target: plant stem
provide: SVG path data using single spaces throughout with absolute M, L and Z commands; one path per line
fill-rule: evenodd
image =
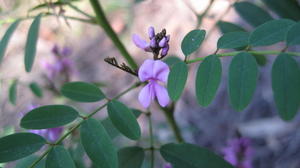
M 84 122 L 85 120 L 90 118 L 102 109 L 107 106 L 107 105 L 111 100 L 120 98 L 122 96 L 127 93 L 133 89 L 138 87 L 139 85 L 140 87 L 140 82 L 136 83 L 127 89 L 116 96 L 110 100 L 107 100 L 107 102 L 101 106 L 96 109 L 91 113 L 84 119 L 79 122 L 73 127 L 65 134 L 52 145 L 59 145 L 65 139 Z M 53 147 L 54 146 L 50 146 L 35 162 L 33 162 L 29 168 L 34 168 L 34 166 L 38 164 L 51 150 Z
M 281 53 L 282 53 L 282 51 L 270 50 L 267 50 L 263 51 L 246 51 L 251 54 L 266 55 L 277 55 Z M 236 52 L 231 52 L 216 54 L 218 57 L 233 56 L 234 56 L 242 52 L 246 52 L 244 51 L 234 51 Z M 204 56 L 206 57 L 199 57 L 195 59 L 189 60 L 187 62 L 188 64 L 197 62 L 202 61 L 207 57 L 209 56 Z M 300 56 L 300 53 L 298 52 L 284 52 L 287 54 L 295 56 Z
M 108 21 L 98 0 L 90 0 L 90 3 L 93 8 L 94 12 L 95 12 L 97 21 L 99 25 L 103 28 L 106 33 L 110 38 L 114 44 L 118 49 L 131 68 L 135 69 L 139 68 L 138 67 L 136 63 L 132 57 L 128 52 L 116 34 L 113 30 Z
M 181 131 L 174 117 L 175 105 L 173 102 L 170 108 L 164 108 L 160 106 L 159 106 L 163 112 L 172 130 L 177 141 L 180 143 L 184 142 L 184 139 L 181 133 Z
M 150 153 L 151 151 L 150 156 L 150 168 L 154 168 L 154 143 L 153 128 L 151 116 L 151 112 L 149 111 L 147 114 L 149 125 L 149 129 L 150 145 Z

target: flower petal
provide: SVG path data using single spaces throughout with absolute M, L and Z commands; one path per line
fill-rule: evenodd
M 153 78 L 154 78 L 163 82 L 167 82 L 168 77 L 170 70 L 167 64 L 162 61 L 158 60 L 156 60 L 153 66 Z
M 150 39 L 153 39 L 151 38 L 155 37 L 155 31 L 153 26 L 150 26 L 148 29 L 148 34 Z
M 146 59 L 148 60 L 145 60 L 143 64 L 140 67 L 138 73 L 139 79 L 142 81 L 140 82 L 144 82 L 152 78 L 153 78 L 153 70 L 155 61 L 150 59 Z
M 153 88 L 153 83 L 150 83 L 148 84 L 144 87 L 143 88 L 140 92 L 138 97 L 139 101 L 143 106 L 144 107 L 146 108 L 149 107 L 149 106 L 151 102 L 154 98 L 155 94 L 155 92 Z
M 159 47 L 162 47 L 160 48 L 165 47 L 166 43 L 167 45 L 167 41 L 166 37 L 163 37 L 160 41 L 159 43 Z
M 153 83 L 155 92 L 155 94 L 160 105 L 163 107 L 167 106 L 170 100 L 168 93 L 166 89 L 167 88 L 165 88 L 157 83 Z
M 140 48 L 146 50 L 148 50 L 150 48 L 150 44 L 148 44 L 145 40 L 141 39 L 138 35 L 134 34 L 132 37 L 132 39 L 135 45 Z
M 162 47 L 161 56 L 163 57 L 167 55 L 169 50 L 169 44 L 165 44 L 167 45 L 163 48 Z

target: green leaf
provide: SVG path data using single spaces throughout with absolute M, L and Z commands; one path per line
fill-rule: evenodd
M 38 14 L 34 19 L 29 29 L 29 30 L 26 43 L 25 50 L 25 58 L 24 56 L 25 68 L 26 72 L 30 72 L 32 68 L 34 61 L 36 53 L 36 49 L 38 38 L 39 32 L 40 22 L 42 15 L 43 14 Z
M 44 138 L 36 134 L 30 133 L 18 133 L 10 135 L 0 138 L 0 163 L 12 161 L 20 159 L 30 155 L 34 153 L 40 149 L 44 144 L 45 146 L 46 141 Z
M 205 38 L 206 31 L 204 30 L 200 30 L 196 29 L 189 32 L 184 38 L 181 44 L 181 47 L 182 51 L 186 57 L 190 55 L 192 53 L 196 51 L 200 46 L 204 40 Z
M 66 97 L 76 101 L 83 102 L 96 102 L 101 100 L 105 98 L 105 96 L 101 90 L 99 88 L 92 84 L 83 82 L 70 82 L 65 84 L 64 84 L 61 90 L 61 93 Z
M 188 75 L 188 69 L 187 65 L 183 62 L 182 61 L 177 63 L 172 66 L 168 77 L 167 87 L 168 93 L 170 97 L 173 101 L 177 101 L 180 97 L 184 89 Z
M 48 155 L 46 161 L 46 167 L 49 168 L 76 168 L 76 167 L 72 158 L 68 151 L 62 146 L 58 145 L 59 146 L 54 146 Z
M 21 119 L 21 124 L 20 122 L 21 127 L 28 129 L 40 129 L 53 128 L 65 125 L 75 120 L 79 115 L 77 111 L 73 108 L 69 106 L 63 105 L 49 105 L 45 106 L 42 106 L 34 109 L 29 112 Z
M 94 164 L 102 168 L 118 168 L 118 160 L 117 151 L 112 142 L 109 136 L 105 130 L 101 123 L 94 119 L 89 119 L 85 121 L 84 121 L 81 127 L 80 131 L 81 141 L 84 148 L 87 154 Z
M 266 56 L 258 54 L 253 54 L 253 55 L 255 58 L 258 65 L 262 66 L 266 65 L 267 61 L 267 60 Z
M 164 62 L 170 67 L 171 67 L 175 64 L 179 62 L 181 62 L 183 61 L 179 58 L 175 56 L 168 56 L 165 60 L 164 58 Z
M 43 93 L 42 90 L 36 82 L 31 82 L 29 86 L 33 94 L 40 98 L 43 97 Z
M 287 19 L 278 19 L 280 20 L 275 20 L 269 21 L 259 26 L 251 33 L 249 41 L 250 45 L 254 46 L 252 47 L 259 46 L 266 46 L 274 44 L 281 41 L 285 40 L 286 35 L 289 29 L 295 22 Z
M 288 32 L 286 37 L 286 41 L 288 46 L 299 45 L 300 43 L 300 22 L 298 22 L 298 23 L 292 26 Z
M 257 64 L 255 59 L 252 55 L 248 53 L 242 52 L 233 57 L 229 69 L 229 78 L 228 85 L 230 101 L 232 105 L 235 110 L 240 111 L 244 109 L 250 102 L 253 96 L 255 90 L 258 77 L 258 69 Z
M 140 126 L 139 125 L 132 111 L 126 106 L 120 102 L 115 100 L 113 100 L 109 102 L 107 108 L 109 117 L 111 120 L 114 126 L 124 135 L 129 138 L 133 140 L 136 140 L 140 138 L 141 134 Z
M 216 94 L 221 81 L 222 69 L 222 65 L 220 60 L 218 56 L 214 55 L 209 55 L 211 56 L 206 57 L 199 67 L 197 73 L 195 86 L 196 90 L 196 96 L 199 104 L 206 107 L 207 106 L 211 103 L 214 98 Z
M 243 47 L 247 46 L 248 44 L 249 35 L 251 35 L 247 32 L 230 32 L 225 34 L 218 40 L 217 45 L 217 47 L 221 49 L 231 49 Z
M 296 0 L 262 0 L 266 5 L 278 15 L 284 18 L 286 18 L 290 19 L 295 20 L 295 21 L 300 20 L 300 8 L 299 4 L 297 4 Z
M 112 139 L 113 139 L 119 135 L 120 133 L 115 127 L 112 122 L 110 118 L 108 117 L 103 120 L 101 122 L 106 131 L 109 135 L 111 138 Z M 142 112 L 136 109 L 131 109 L 136 118 L 138 118 L 142 113 Z
M 196 90 L 196 96 L 199 104 L 203 106 L 207 106 L 211 103 L 215 96 L 221 81 L 222 69 L 221 61 L 220 60 L 217 55 L 211 55 L 207 57 L 206 57 L 199 67 L 197 73 L 195 86 Z
M 254 27 L 256 27 L 268 21 L 273 19 L 269 13 L 263 9 L 256 5 L 252 3 L 248 2 L 238 2 L 234 4 L 234 7 L 238 14 L 246 21 L 251 25 Z
M 20 22 L 20 20 L 16 20 L 15 22 L 11 24 L 9 28 L 8 28 L 6 32 L 2 38 L 2 39 L 0 43 L 0 63 L 1 63 L 3 58 L 5 54 L 6 49 L 11 37 L 18 26 Z
M 118 151 L 119 164 L 119 168 L 141 168 L 145 157 L 144 149 L 140 147 L 135 146 L 133 147 L 127 147 L 123 148 Z
M 300 95 L 300 73 L 298 65 L 296 61 L 289 55 L 282 53 L 276 59 L 273 65 L 272 70 L 272 86 L 275 102 L 281 118 L 287 121 L 293 119 L 297 112 L 299 107 Z
M 10 86 L 9 91 L 9 100 L 11 104 L 16 105 L 17 93 L 17 88 L 18 80 L 15 79 Z
M 15 168 L 27 168 L 31 166 L 31 164 L 39 158 L 37 155 L 31 155 L 27 157 L 22 159 L 19 161 L 17 163 Z M 44 159 L 40 161 L 35 167 L 36 168 L 45 168 L 45 161 Z
M 180 144 L 177 144 L 172 143 L 164 145 L 160 148 L 160 152 L 162 156 L 166 161 L 171 163 L 176 168 L 176 166 L 179 168 L 234 168 L 233 166 L 214 153 L 204 148 L 191 144 L 184 143 Z
M 226 33 L 238 31 L 246 31 L 246 30 L 238 25 L 237 25 L 233 23 L 223 21 L 219 21 L 217 24 L 222 33 Z

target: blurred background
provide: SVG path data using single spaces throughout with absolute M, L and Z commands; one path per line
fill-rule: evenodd
M 34 106 L 66 103 L 75 107 L 86 115 L 99 106 L 99 103 L 75 103 L 64 98 L 60 95 L 59 90 L 63 83 L 69 81 L 82 81 L 94 83 L 100 87 L 109 97 L 113 97 L 137 81 L 135 77 L 121 71 L 104 62 L 105 57 L 116 57 L 119 63 L 124 61 L 118 51 L 100 27 L 94 24 L 84 23 L 69 19 L 68 16 L 87 18 L 68 6 L 52 6 L 31 10 L 35 6 L 43 3 L 47 0 L 0 0 L 0 31 L 1 37 L 16 18 L 36 16 L 41 11 L 54 13 L 57 15 L 43 17 L 40 28 L 36 60 L 31 73 L 26 73 L 23 62 L 24 50 L 28 28 L 33 20 L 29 19 L 22 21 L 12 37 L 0 67 L 1 96 L 0 107 L 0 135 L 3 136 L 15 132 L 24 131 L 18 125 L 21 117 Z M 270 69 L 275 56 L 267 56 L 266 64 L 259 67 L 260 75 L 256 91 L 252 101 L 244 111 L 240 112 L 234 111 L 230 106 L 227 93 L 227 70 L 231 58 L 222 58 L 223 68 L 223 81 L 212 104 L 205 109 L 196 103 L 194 84 L 198 63 L 191 64 L 186 88 L 181 98 L 176 105 L 175 117 L 187 142 L 194 143 L 210 149 L 228 160 L 232 157 L 239 156 L 242 163 L 237 168 L 300 168 L 300 133 L 298 129 L 300 122 L 299 114 L 292 122 L 285 122 L 280 119 L 275 109 L 270 80 Z M 231 6 L 235 0 L 100 0 L 110 23 L 130 53 L 140 63 L 153 56 L 136 47 L 130 37 L 135 33 L 146 39 L 148 26 L 154 26 L 157 32 L 165 28 L 171 37 L 169 55 L 184 59 L 180 46 L 183 37 L 192 29 L 200 28 L 208 31 L 209 36 L 203 45 L 191 58 L 206 56 L 213 53 L 216 49 L 217 40 L 223 34 L 216 23 L 220 20 L 237 24 L 249 31 L 253 30 L 253 26 L 244 21 Z M 174 137 L 160 109 L 153 104 L 155 140 L 157 146 L 168 142 L 175 141 Z M 75 134 L 65 142 L 72 152 L 80 154 L 72 156 L 83 164 L 90 165 L 80 146 L 77 145 L 78 134 Z M 138 91 L 142 88 L 138 88 L 119 99 L 131 107 L 144 110 L 137 100 Z M 148 125 L 145 116 L 139 116 L 139 122 L 143 130 L 143 137 L 138 144 L 147 147 Z M 93 16 L 91 7 L 87 0 L 74 1 L 73 5 Z M 9 89 L 14 80 L 18 80 L 15 105 L 9 102 Z M 248 0 L 265 9 L 275 18 L 283 17 L 267 7 L 261 0 Z M 137 144 L 121 136 L 113 139 L 119 147 Z M 40 97 L 33 94 L 29 86 L 34 81 L 43 91 Z M 157 168 L 162 167 L 166 164 L 157 152 Z M 97 114 L 97 118 L 102 121 L 106 116 L 106 108 Z M 266 49 L 281 50 L 285 45 L 279 44 Z M 199 25 L 199 17 L 203 12 L 207 13 Z M 294 0 L 286 0 L 291 2 L 299 8 L 299 2 Z M 290 48 L 291 51 L 299 51 L 299 48 Z M 10 163 L 6 167 L 12 167 L 16 163 Z M 144 163 L 144 167 L 147 167 L 147 159 Z

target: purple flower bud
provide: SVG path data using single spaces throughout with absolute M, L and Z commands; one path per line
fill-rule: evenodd
M 167 43 L 167 39 L 164 37 L 159 43 L 159 47 L 165 47 Z
M 154 27 L 150 26 L 148 29 L 148 34 L 150 39 L 154 38 L 155 36 L 155 32 Z
M 153 48 L 156 48 L 157 47 L 157 43 L 155 38 L 152 38 L 150 42 L 150 46 Z
M 169 44 L 165 44 L 167 45 L 163 48 L 162 47 L 161 56 L 163 57 L 167 55 L 169 50 Z
M 52 49 L 51 52 L 55 55 L 60 55 L 60 50 L 58 46 L 58 45 L 55 44 Z

